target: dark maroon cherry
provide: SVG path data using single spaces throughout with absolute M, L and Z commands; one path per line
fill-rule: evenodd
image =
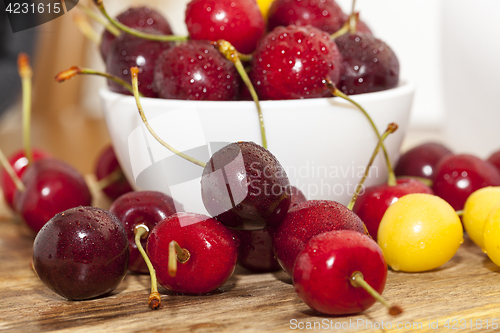
M 123 12 L 116 17 L 116 20 L 129 27 L 140 29 L 151 28 L 160 32 L 165 35 L 169 35 L 173 34 L 170 26 L 167 20 L 157 11 L 147 6 L 140 7 L 132 7 Z M 102 59 L 106 62 L 107 57 L 111 44 L 116 37 L 116 36 L 109 32 L 108 30 L 104 29 L 101 39 L 100 50 Z
M 149 233 L 147 244 L 147 253 L 156 271 L 158 282 L 164 287 L 176 293 L 201 295 L 212 292 L 224 284 L 231 276 L 236 266 L 238 242 L 230 230 L 225 227 L 219 222 L 209 217 L 203 215 L 190 213 L 176 213 L 158 223 L 154 229 Z M 169 244 L 174 240 L 182 250 L 187 252 L 187 260 L 177 264 L 177 271 L 173 278 L 169 273 Z
M 393 186 L 390 186 L 386 183 L 376 186 L 366 188 L 364 192 L 357 197 L 353 210 L 365 224 L 371 237 L 376 241 L 377 240 L 378 228 L 382 218 L 387 208 L 401 197 L 407 194 L 414 193 L 421 193 L 434 194 L 431 188 L 420 181 L 409 178 L 402 178 L 397 180 L 397 185 Z
M 127 271 L 128 258 L 129 254 L 126 234 L 119 220 L 112 214 L 102 209 L 93 207 L 76 207 L 57 214 L 41 229 L 34 240 L 33 253 L 33 265 L 37 274 L 44 284 L 56 293 L 69 300 L 86 300 L 107 294 L 115 289 L 123 279 Z
M 255 0 L 191 0 L 186 7 L 185 18 L 185 22 L 191 39 L 196 40 L 201 40 L 216 41 L 221 39 L 230 42 L 239 52 L 248 54 L 254 51 L 258 41 L 263 35 L 265 31 L 265 23 L 259 8 Z
M 13 200 L 16 187 L 10 176 L 3 167 L 0 173 L 0 185 L 7 203 L 11 208 L 14 208 Z M 25 172 L 28 165 L 28 158 L 26 157 L 24 149 L 16 152 L 10 157 L 8 162 L 13 168 L 20 179 Z M 33 162 L 46 157 L 49 157 L 49 154 L 43 151 L 34 148 L 33 153 Z
M 395 168 L 395 172 L 396 176 L 407 176 L 418 177 L 432 180 L 434 177 L 436 166 L 440 159 L 445 156 L 452 153 L 449 149 L 440 143 L 432 142 L 428 142 L 415 147 L 402 154 Z
M 488 157 L 487 161 L 491 163 L 500 171 L 500 151 L 496 151 L 498 152 L 495 152 L 491 155 Z
M 362 221 L 359 217 L 346 207 L 334 201 L 311 200 L 296 205 L 290 209 L 285 219 L 276 229 L 273 238 L 274 249 L 276 257 L 280 264 L 287 274 L 292 276 L 293 272 L 293 266 L 298 255 L 308 241 L 314 236 L 327 231 L 348 229 L 362 233 L 366 232 Z
M 489 162 L 472 155 L 466 154 L 460 154 L 458 155 L 447 155 L 440 160 L 436 168 L 436 174 L 433 181 L 433 189 L 436 195 L 447 201 L 455 210 L 461 210 L 470 194 L 481 188 L 489 186 L 500 186 L 500 171 L 496 169 L 494 165 Z
M 344 72 L 338 87 L 344 94 L 351 95 L 373 92 L 390 89 L 397 86 L 399 82 L 399 62 L 397 57 L 390 47 L 386 43 L 371 35 L 357 32 L 355 33 L 348 33 L 336 38 L 335 41 L 343 58 L 343 62 Z
M 123 172 L 120 166 L 113 148 L 110 144 L 100 153 L 97 163 L 95 167 L 95 173 L 97 180 L 101 180 L 106 177 L 113 173 L 118 174 L 118 179 L 114 181 L 110 184 L 101 190 L 110 198 L 114 200 L 126 193 L 134 191 L 130 184 L 125 177 Z
M 68 209 L 80 206 L 90 206 L 92 198 L 89 190 L 82 175 L 70 165 L 62 161 L 51 158 L 45 158 L 34 162 L 26 171 L 23 176 L 22 180 L 25 186 L 25 190 L 21 192 L 17 189 L 14 196 L 14 206 L 31 229 L 37 232 L 56 214 Z
M 294 186 L 291 186 L 291 203 L 290 208 L 300 203 L 307 201 L 307 199 L 303 193 L 300 189 Z
M 377 300 L 356 283 L 357 279 L 361 276 L 363 280 L 381 295 L 385 287 L 387 276 L 387 265 L 380 247 L 371 239 L 367 236 L 351 230 L 338 230 L 320 234 L 310 240 L 298 256 L 294 267 L 293 278 L 294 287 L 300 298 L 311 308 L 323 314 L 330 315 L 343 315 L 359 313 L 371 307 Z
M 253 272 L 260 273 L 269 272 L 273 272 L 281 269 L 281 267 L 274 255 L 272 239 L 274 229 L 270 228 L 269 229 L 253 230 L 234 230 L 235 233 L 240 240 L 240 244 L 238 248 L 238 264 L 243 267 Z
M 176 46 L 163 53 L 157 61 L 154 73 L 154 85 L 159 97 L 169 99 L 196 100 L 236 100 L 239 94 L 241 83 L 240 77 L 233 63 L 225 58 L 210 42 L 206 41 L 191 40 Z
M 139 67 L 140 73 L 138 78 L 139 82 L 138 86 L 140 92 L 146 97 L 157 97 L 156 93 L 153 89 L 153 77 L 155 62 L 163 51 L 169 49 L 174 44 L 167 42 L 152 41 L 140 38 L 124 33 L 115 39 L 111 44 L 109 52 L 106 61 L 106 68 L 107 72 L 120 78 L 130 83 L 131 79 L 130 67 Z M 129 91 L 121 85 L 111 80 L 107 80 L 110 90 L 127 95 L 132 95 Z M 160 33 L 155 30 L 143 30 L 149 33 Z
M 176 212 L 176 206 L 172 198 L 166 194 L 154 191 L 138 191 L 124 194 L 112 203 L 109 211 L 113 214 L 120 220 L 124 227 L 127 234 L 129 244 L 130 256 L 128 267 L 130 271 L 142 273 L 148 273 L 148 269 L 144 260 L 135 243 L 135 226 L 143 224 L 151 231 L 157 223 Z M 141 240 L 144 248 L 146 245 L 147 238 Z
M 339 5 L 333 0 L 312 1 L 294 0 L 274 0 L 270 6 L 268 14 L 268 29 L 272 30 L 278 26 L 283 26 L 294 25 L 303 26 L 310 25 L 328 33 L 332 34 L 341 28 L 348 18 Z
M 205 207 L 210 215 L 228 227 L 244 229 L 259 229 L 275 227 L 285 218 L 291 202 L 289 181 L 284 169 L 276 158 L 265 148 L 252 142 L 236 142 L 228 145 L 213 154 L 203 171 L 201 182 L 202 199 Z
M 302 27 L 292 25 L 285 27 L 278 27 L 262 38 L 257 47 L 251 64 L 253 69 L 249 74 L 253 85 L 260 99 L 265 100 L 273 100 L 311 98 L 331 96 L 330 90 L 325 86 L 324 81 L 326 77 L 335 84 L 339 84 L 342 73 L 342 57 L 336 45 L 330 38 L 328 34 L 316 28 L 310 26 Z

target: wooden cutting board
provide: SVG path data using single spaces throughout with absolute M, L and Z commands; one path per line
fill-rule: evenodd
M 317 331 L 382 331 L 380 327 L 402 328 L 396 331 L 435 332 L 436 324 L 440 331 L 451 331 L 453 327 L 461 332 L 476 331 L 481 327 L 490 331 L 500 324 L 500 269 L 487 258 L 479 248 L 466 239 L 453 259 L 442 267 L 431 272 L 413 274 L 389 271 L 387 283 L 384 295 L 390 302 L 400 304 L 405 312 L 397 317 L 390 317 L 383 306 L 377 304 L 360 315 L 340 317 L 326 317 L 314 313 L 297 296 L 289 278 L 285 273 L 253 274 L 241 268 L 237 269 L 232 278 L 215 294 L 204 296 L 186 296 L 173 294 L 161 288 L 163 307 L 155 312 L 147 307 L 150 276 L 129 274 L 115 292 L 108 296 L 88 301 L 70 302 L 53 293 L 36 277 L 30 267 L 33 236 L 5 207 L 0 206 L 0 331 L 17 332 L 65 331 L 82 332 L 282 332 L 313 328 Z

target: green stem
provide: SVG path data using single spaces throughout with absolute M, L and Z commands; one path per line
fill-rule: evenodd
M 177 271 L 177 262 L 182 263 L 186 263 L 190 258 L 190 252 L 186 249 L 182 249 L 178 243 L 173 239 L 169 244 L 168 270 L 170 276 L 175 278 Z
M 187 36 L 161 35 L 152 34 L 143 32 L 129 27 L 112 18 L 107 12 L 105 8 L 102 0 L 93 0 L 96 5 L 100 11 L 113 26 L 124 32 L 135 36 L 141 38 L 151 40 L 167 42 L 184 41 L 188 40 L 190 38 Z
M 329 79 L 326 79 L 326 84 L 329 89 L 333 95 L 339 97 L 348 101 L 357 107 L 365 116 L 368 120 L 373 129 L 380 140 L 380 133 L 377 128 L 371 117 L 361 105 L 343 93 L 337 88 L 335 86 Z M 384 145 L 382 145 L 382 148 L 387 167 L 388 171 L 388 182 L 387 182 L 389 186 L 393 186 L 397 185 L 396 178 L 390 160 L 389 156 Z
M 100 42 L 100 37 L 98 34 L 89 23 L 84 16 L 79 13 L 73 15 L 73 20 L 75 24 L 79 29 L 85 37 L 95 44 L 98 45 Z
M 185 154 L 174 148 L 160 138 L 155 132 L 149 124 L 143 110 L 140 100 L 138 89 L 138 77 L 139 69 L 136 67 L 132 67 L 131 69 L 133 93 L 135 98 L 138 110 L 141 118 L 146 127 L 151 134 L 158 142 L 171 151 L 177 155 L 191 162 L 204 168 L 207 164 L 205 163 Z
M 22 83 L 22 104 L 23 126 L 23 138 L 25 153 L 25 155 L 28 160 L 28 165 L 33 162 L 33 155 L 31 145 L 30 131 L 31 117 L 31 109 L 32 87 L 32 77 L 33 73 L 29 63 L 29 59 L 27 55 L 21 52 L 18 57 L 18 67 L 19 75 L 21 79 Z
M 357 186 L 354 194 L 349 203 L 347 207 L 350 210 L 352 210 L 362 188 L 365 181 L 369 174 L 370 167 L 371 167 L 383 143 L 387 136 L 397 130 L 397 125 L 394 123 L 389 124 L 387 129 L 380 138 L 376 147 L 372 154 L 372 155 L 365 170 L 364 174 Z
M 111 24 L 109 23 L 107 19 L 99 15 L 89 8 L 81 3 L 82 2 L 78 2 L 77 7 L 78 8 L 82 11 L 88 16 L 105 27 L 106 31 L 107 30 L 115 36 L 118 37 L 120 34 L 120 30 Z M 75 4 L 76 4 L 74 1 L 70 0 L 65 0 L 71 2 Z
M 241 61 L 241 55 L 228 41 L 222 40 L 213 43 L 224 57 L 234 63 L 235 67 L 240 75 L 242 79 L 249 91 L 256 106 L 258 114 L 261 132 L 262 146 L 267 150 L 267 142 L 266 133 L 263 114 L 261 109 L 259 100 L 258 96 L 250 79 Z
M 81 68 L 77 66 L 74 66 L 57 74 L 55 78 L 57 82 L 62 82 L 69 79 L 78 74 L 89 75 L 95 75 L 104 77 L 111 80 L 116 83 L 122 86 L 126 89 L 133 95 L 133 87 L 129 83 L 122 79 L 118 77 L 106 72 L 102 72 L 95 70 L 87 68 Z M 144 97 L 143 94 L 139 93 L 140 97 Z
M 0 152 L 0 165 L 2 165 L 5 169 L 11 178 L 18 191 L 22 192 L 25 191 L 25 187 L 21 180 L 15 171 L 5 155 L 1 149 Z
M 157 287 L 157 283 L 156 272 L 154 268 L 141 243 L 141 239 L 146 238 L 149 232 L 147 226 L 143 225 L 137 225 L 134 230 L 135 236 L 135 243 L 138 249 L 146 263 L 147 266 L 150 273 L 151 283 L 151 292 L 148 299 L 148 304 L 151 309 L 155 310 L 161 307 L 161 297 L 158 291 Z
M 395 316 L 401 314 L 403 311 L 401 307 L 395 305 L 391 306 L 382 296 L 365 281 L 362 273 L 356 270 L 351 276 L 351 285 L 355 287 L 360 287 L 362 288 L 378 301 L 388 308 L 390 316 Z
M 122 170 L 119 168 L 117 168 L 109 174 L 96 182 L 96 189 L 100 191 L 104 189 L 118 181 L 125 178 Z

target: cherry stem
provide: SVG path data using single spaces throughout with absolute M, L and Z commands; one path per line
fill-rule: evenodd
M 126 89 L 133 95 L 133 87 L 129 83 L 122 79 L 118 77 L 106 72 L 102 72 L 95 70 L 87 68 L 82 68 L 78 66 L 72 66 L 72 67 L 57 74 L 55 78 L 56 81 L 61 82 L 70 79 L 76 75 L 82 74 L 83 75 L 93 75 L 102 76 L 113 81 Z M 139 93 L 140 97 L 144 97 L 143 94 Z
M 123 171 L 119 168 L 117 168 L 110 173 L 106 176 L 96 182 L 96 189 L 101 191 L 102 190 L 106 188 L 110 185 L 115 183 L 120 180 L 124 179 L 124 175 Z
M 172 240 L 169 244 L 168 270 L 168 272 L 171 277 L 175 277 L 177 272 L 177 262 L 184 264 L 190 259 L 190 252 L 186 249 L 181 248 L 176 241 Z
M 371 167 L 384 141 L 388 135 L 396 131 L 398 127 L 396 123 L 392 123 L 388 125 L 386 130 L 380 138 L 378 144 L 373 152 L 368 164 L 366 168 L 363 176 L 357 186 L 354 194 L 349 203 L 347 207 L 348 209 L 352 210 L 362 188 L 365 181 L 369 174 L 370 167 Z
M 29 63 L 29 59 L 28 55 L 24 53 L 20 53 L 18 56 L 18 70 L 22 83 L 22 97 L 23 131 L 23 139 L 24 143 L 25 155 L 28 160 L 28 165 L 33 162 L 33 155 L 31 147 L 30 131 L 31 115 L 32 80 L 33 73 Z
M 157 41 L 169 42 L 180 41 L 185 41 L 189 39 L 189 36 L 162 35 L 152 34 L 143 32 L 129 27 L 110 17 L 105 8 L 102 0 L 93 0 L 95 4 L 101 12 L 112 25 L 124 32 L 140 38 Z
M 371 117 L 361 105 L 353 100 L 348 96 L 343 93 L 337 88 L 333 82 L 326 77 L 325 82 L 328 89 L 331 91 L 332 95 L 339 97 L 348 101 L 357 107 L 365 116 L 374 130 L 380 141 L 380 134 L 376 126 Z M 382 148 L 387 167 L 388 171 L 388 182 L 387 182 L 389 186 L 393 186 L 397 185 L 396 178 L 391 164 L 390 159 L 384 145 L 382 144 Z
M 25 191 L 25 187 L 21 180 L 15 171 L 5 155 L 1 149 L 0 150 L 0 163 L 5 169 L 11 178 L 15 185 L 17 189 L 18 190 L 22 192 Z
M 93 20 L 99 23 L 104 26 L 106 30 L 107 30 L 115 36 L 118 37 L 120 34 L 120 30 L 116 28 L 116 27 L 109 23 L 107 19 L 99 15 L 89 8 L 81 3 L 82 2 L 76 2 L 72 0 L 65 0 L 79 6 L 77 6 L 77 7 Z
M 149 230 L 146 225 L 140 224 L 135 227 L 134 231 L 135 239 L 135 243 L 138 249 L 146 263 L 147 266 L 150 273 L 151 281 L 151 292 L 148 299 L 148 304 L 151 309 L 155 310 L 161 307 L 161 297 L 158 291 L 157 287 L 157 283 L 156 272 L 150 260 L 141 244 L 141 240 L 147 237 Z
M 457 213 L 456 214 L 460 217 L 462 217 L 464 213 L 464 210 L 459 210 L 455 212 Z
M 402 313 L 403 309 L 396 305 L 391 305 L 383 298 L 381 294 L 374 289 L 365 281 L 362 273 L 356 270 L 351 276 L 351 285 L 355 287 L 360 287 L 362 288 L 378 301 L 388 308 L 390 316 L 396 316 Z
M 191 162 L 204 168 L 207 164 L 205 163 L 185 154 L 174 148 L 160 138 L 155 132 L 149 124 L 146 117 L 141 104 L 139 95 L 138 86 L 138 77 L 139 71 L 138 67 L 131 67 L 132 82 L 133 92 L 136 102 L 139 113 L 142 120 L 146 127 L 154 138 L 161 144 L 172 152 L 181 157 Z
M 352 2 L 351 13 L 349 17 L 347 22 L 349 23 L 349 29 L 351 33 L 355 33 L 358 20 L 359 20 L 359 13 L 357 13 L 355 12 L 355 8 L 356 0 L 353 0 Z
M 264 123 L 264 119 L 260 105 L 259 99 L 253 85 L 250 80 L 246 71 L 241 61 L 241 54 L 235 49 L 233 45 L 227 41 L 223 40 L 219 40 L 213 44 L 225 58 L 233 62 L 237 70 L 248 89 L 257 108 L 260 125 L 262 142 L 262 146 L 267 150 L 267 143 L 265 127 Z
M 79 13 L 75 13 L 73 16 L 73 21 L 85 37 L 95 44 L 99 45 L 101 39 L 99 35 L 93 28 L 88 21 L 85 16 Z

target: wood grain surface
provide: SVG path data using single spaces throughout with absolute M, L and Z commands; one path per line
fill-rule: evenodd
M 0 331 L 13 332 L 43 332 L 47 331 L 70 332 L 264 332 L 311 331 L 337 331 L 342 332 L 387 331 L 436 332 L 435 328 L 437 324 L 440 331 L 478 331 L 481 324 L 483 331 L 493 331 L 492 320 L 500 325 L 499 268 L 490 261 L 484 253 L 467 239 L 452 260 L 440 268 L 431 272 L 412 274 L 389 271 L 384 297 L 402 306 L 405 312 L 397 317 L 390 317 L 383 306 L 376 304 L 368 310 L 358 315 L 341 317 L 325 317 L 312 312 L 297 296 L 289 278 L 284 273 L 252 274 L 239 267 L 231 279 L 214 294 L 205 296 L 193 296 L 175 295 L 160 287 L 164 307 L 154 312 L 147 307 L 150 276 L 129 274 L 118 288 L 111 295 L 88 301 L 66 301 L 45 287 L 30 268 L 33 234 L 5 207 L 0 205 Z M 445 327 L 448 319 L 449 328 Z

